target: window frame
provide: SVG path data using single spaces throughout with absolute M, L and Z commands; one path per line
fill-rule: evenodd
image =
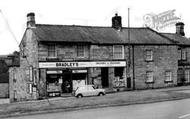
M 152 71 L 146 71 L 146 83 L 154 83 L 154 72 Z M 151 79 L 149 79 L 149 76 L 151 76 Z
M 181 60 L 187 60 L 187 50 L 183 48 L 181 50 Z
M 145 49 L 145 61 L 153 61 L 153 51 L 151 49 L 147 49 L 146 51 Z M 150 54 L 149 55 L 149 53 L 150 53 Z M 149 57 L 150 57 L 150 58 L 149 59 Z
M 81 44 L 78 44 L 76 50 L 77 48 L 77 57 L 82 58 L 86 57 L 85 56 L 85 45 Z M 81 56 L 81 54 L 82 54 L 82 55 Z
M 113 45 L 113 59 L 124 59 L 124 45 Z M 121 49 L 120 49 L 121 51 L 115 51 L 116 47 L 121 47 Z M 120 56 L 119 55 L 120 55 Z M 119 57 L 118 56 L 119 56 Z
M 184 75 L 185 73 L 185 82 L 188 83 L 190 82 L 190 69 L 186 69 Z
M 53 58 L 57 57 L 56 50 L 56 44 L 52 43 L 53 44 L 48 44 L 48 56 L 49 58 Z M 51 55 L 52 52 L 53 55 Z M 53 48 L 52 49 L 52 47 L 53 47 Z
M 172 71 L 168 70 L 169 71 L 165 71 L 165 82 L 172 82 L 173 81 L 172 76 L 173 75 Z M 169 76 L 168 74 L 169 72 Z

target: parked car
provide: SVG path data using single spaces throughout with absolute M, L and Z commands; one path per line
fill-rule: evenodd
M 86 85 L 84 86 L 79 87 L 75 90 L 74 95 L 75 97 L 80 98 L 84 96 L 102 96 L 106 94 L 105 91 L 105 89 L 97 89 L 93 87 L 95 86 L 91 85 Z

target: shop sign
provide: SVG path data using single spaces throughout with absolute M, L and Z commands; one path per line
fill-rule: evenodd
M 96 62 L 40 62 L 39 64 L 39 68 L 78 68 L 82 67 L 80 68 L 84 67 L 82 68 L 87 67 L 125 67 L 126 65 L 126 61 L 98 61 Z
M 72 70 L 72 73 L 87 73 L 87 70 Z
M 62 74 L 62 71 L 61 70 L 57 71 L 59 70 L 55 71 L 47 71 L 47 74 Z

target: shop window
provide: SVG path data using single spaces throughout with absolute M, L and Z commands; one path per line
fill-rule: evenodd
M 77 57 L 84 57 L 85 55 L 85 46 L 83 45 L 77 45 Z
M 147 71 L 146 74 L 146 83 L 153 83 L 154 82 L 153 73 L 152 71 Z
M 124 59 L 124 49 L 123 45 L 114 45 L 113 48 L 113 55 L 114 59 Z
M 56 45 L 54 44 L 49 44 L 48 47 L 48 57 L 56 57 Z
M 88 82 L 86 82 L 87 78 L 87 72 L 81 73 L 74 73 L 74 71 L 72 75 L 73 83 L 73 90 L 75 90 L 79 87 L 84 85 Z
M 116 67 L 115 69 L 114 67 L 115 76 L 114 81 L 114 85 L 113 83 L 114 87 L 124 87 L 125 85 L 125 81 L 123 77 L 124 69 L 123 67 Z
M 165 74 L 165 82 L 171 82 L 172 80 L 172 72 L 170 71 L 166 71 Z
M 146 55 L 145 60 L 148 61 L 153 61 L 153 54 L 152 50 L 147 50 L 145 51 Z
M 117 67 L 114 69 L 115 75 L 115 77 L 119 77 L 121 80 L 123 78 L 123 74 L 124 68 L 122 67 Z

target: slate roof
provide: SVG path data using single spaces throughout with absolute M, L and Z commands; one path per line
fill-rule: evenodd
M 187 38 L 178 34 L 172 33 L 160 33 L 163 35 L 175 41 L 180 45 L 190 45 L 190 39 Z
M 127 43 L 136 44 L 173 44 L 174 42 L 168 38 L 149 28 L 128 28 L 124 27 L 121 31 L 115 30 L 114 28 L 110 27 L 106 27 L 86 26 L 66 25 L 50 25 L 40 24 L 36 24 L 36 28 L 34 29 L 33 30 L 37 37 L 37 40 L 43 42 L 83 42 L 95 44 L 129 44 Z M 130 29 L 130 42 L 128 39 L 128 32 Z

